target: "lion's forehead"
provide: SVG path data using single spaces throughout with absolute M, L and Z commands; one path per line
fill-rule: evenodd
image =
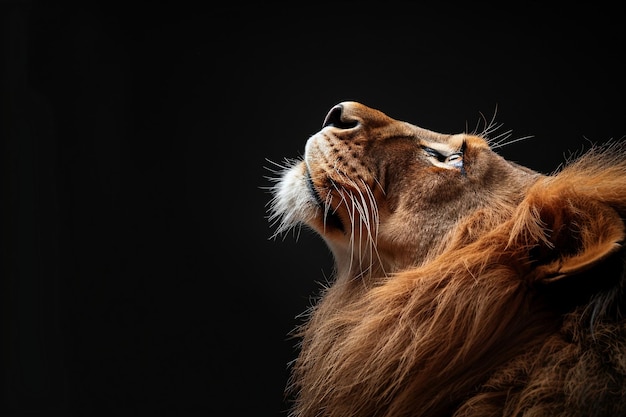
M 426 146 L 445 153 L 459 151 L 462 147 L 477 148 L 489 148 L 488 142 L 484 138 L 474 135 L 462 133 L 458 134 L 449 135 L 439 134 L 435 134 L 419 137 L 419 142 L 422 146 Z

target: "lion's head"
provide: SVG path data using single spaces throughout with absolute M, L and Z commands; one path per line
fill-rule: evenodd
M 296 334 L 302 340 L 288 391 L 295 394 L 293 416 L 357 416 L 614 415 L 626 413 L 626 325 L 623 318 L 624 250 L 626 203 L 626 146 L 616 141 L 590 150 L 550 176 L 542 174 L 501 158 L 493 149 L 486 133 L 439 134 L 395 119 L 356 102 L 343 102 L 332 108 L 324 120 L 322 130 L 308 139 L 303 159 L 289 162 L 272 188 L 270 220 L 277 225 L 276 234 L 304 224 L 320 234 L 334 254 L 336 274 Z

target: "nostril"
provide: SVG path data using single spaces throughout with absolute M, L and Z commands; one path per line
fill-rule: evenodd
M 341 105 L 337 105 L 332 108 L 328 113 L 325 118 L 322 127 L 333 126 L 337 126 L 340 122 L 341 124 L 341 117 L 342 111 L 343 109 Z
M 347 118 L 343 113 L 343 105 L 335 105 L 329 112 L 326 116 L 323 123 L 322 127 L 332 126 L 337 128 L 344 129 L 348 129 L 356 127 L 358 124 L 357 120 Z

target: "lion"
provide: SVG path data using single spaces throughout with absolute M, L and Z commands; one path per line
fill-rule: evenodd
M 347 101 L 334 106 L 325 117 L 321 131 L 308 138 L 302 159 L 286 159 L 274 173 L 268 217 L 276 236 L 298 227 L 310 228 L 322 238 L 332 253 L 334 267 L 331 279 L 324 285 L 292 335 L 299 341 L 285 392 L 294 399 L 289 412 L 291 417 L 518 416 L 626 416 L 626 351 L 625 288 L 626 144 L 612 140 L 571 156 L 549 176 L 508 160 L 496 152 L 503 138 L 489 139 L 493 129 L 456 134 L 440 134 L 391 117 L 357 102 Z

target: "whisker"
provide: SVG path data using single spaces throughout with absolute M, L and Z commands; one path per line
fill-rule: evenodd
M 476 127 L 470 133 L 484 138 L 488 143 L 491 149 L 495 150 L 533 137 L 532 135 L 511 139 L 512 135 L 512 130 L 505 131 L 493 137 L 490 135 L 492 135 L 503 127 L 503 123 L 496 123 L 497 107 L 497 103 L 493 115 L 489 120 L 482 112 L 479 112 L 480 116 L 476 124 Z M 484 124 L 484 128 L 480 129 L 480 124 Z M 466 131 L 468 131 L 466 122 Z
M 326 221 L 330 212 L 332 208 L 332 193 L 327 193 L 324 204 L 324 213 L 323 222 L 324 232 L 326 231 L 326 227 L 327 225 Z
M 336 190 L 341 199 L 341 201 L 338 206 L 342 204 L 345 204 L 350 222 L 350 236 L 349 240 L 350 248 L 350 253 L 349 270 L 351 271 L 354 264 L 354 245 L 355 239 L 354 232 L 355 234 L 354 213 L 354 205 L 349 204 L 346 197 L 344 190 L 339 188 L 335 181 L 332 184 L 334 189 Z
M 372 275 L 374 271 L 374 264 L 377 259 L 382 268 L 383 263 L 378 251 L 377 244 L 379 217 L 378 208 L 371 188 L 362 178 L 359 185 L 352 179 L 346 179 L 352 187 L 359 194 L 356 197 L 352 191 L 349 195 L 354 208 L 354 213 L 359 215 L 360 228 L 359 229 L 359 239 L 358 254 L 361 276 Z
M 504 142 L 510 138 L 512 134 L 512 130 L 509 130 L 502 133 L 501 133 L 494 137 L 487 137 L 488 142 L 490 146 L 497 146 Z
M 351 192 L 353 203 L 359 214 L 359 222 L 361 227 L 359 227 L 359 266 L 361 271 L 361 275 L 364 275 L 364 271 L 369 268 L 364 269 L 363 267 L 365 258 L 371 262 L 371 256 L 368 256 L 368 241 L 363 239 L 362 233 L 364 228 L 369 232 L 370 225 L 369 212 L 365 203 L 361 190 L 357 188 L 360 199 L 360 201 L 356 199 L 354 195 Z
M 530 139 L 534 137 L 533 135 L 527 135 L 529 136 L 520 137 L 504 143 L 499 143 L 494 146 L 490 147 L 493 149 L 497 149 L 506 146 L 508 146 L 514 143 L 525 140 Z
M 375 183 L 383 194 L 384 195 L 386 195 L 386 192 L 384 188 L 378 179 L 379 178 L 374 178 L 374 181 Z M 367 184 L 362 180 L 365 186 L 366 185 L 367 187 Z M 373 197 L 373 193 L 372 196 L 372 201 L 375 201 Z M 369 186 L 368 187 L 369 189 Z
M 365 226 L 361 229 L 365 229 L 367 236 L 365 240 L 360 233 L 361 238 L 361 242 L 360 246 L 365 244 L 368 257 L 369 265 L 364 271 L 367 270 L 371 272 L 373 268 L 373 247 L 376 245 L 372 238 L 373 229 L 377 226 L 371 222 L 374 220 L 370 217 L 371 210 L 368 209 L 372 207 L 365 198 L 365 196 L 361 190 L 361 187 L 356 187 L 356 183 L 353 182 L 357 191 L 358 189 L 361 205 L 360 203 L 361 211 L 361 223 Z M 369 189 L 367 186 L 364 188 Z
M 370 205 L 373 215 L 374 226 L 373 233 L 374 234 L 370 233 L 370 238 L 372 250 L 372 260 L 371 262 L 373 266 L 374 252 L 384 275 L 387 275 L 384 269 L 384 264 L 378 250 L 378 237 L 380 221 L 379 214 L 378 206 L 376 202 L 374 194 L 370 187 L 362 180 L 363 185 L 367 192 L 370 201 Z

